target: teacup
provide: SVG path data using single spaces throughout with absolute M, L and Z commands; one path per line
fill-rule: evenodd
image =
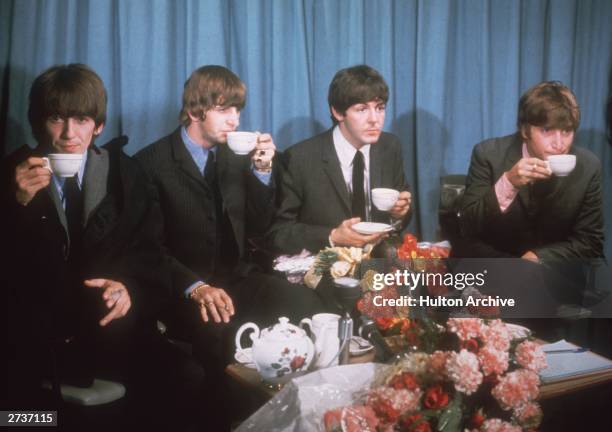
M 50 154 L 46 157 L 42 157 L 45 162 L 45 168 L 49 169 L 54 175 L 61 177 L 72 177 L 78 172 L 82 162 L 83 154 L 73 153 L 57 153 L 53 154 Z
M 551 170 L 556 176 L 562 177 L 566 176 L 575 168 L 576 162 L 576 156 L 569 154 L 562 155 L 554 155 L 548 156 L 547 160 Z
M 257 134 L 253 132 L 239 132 L 236 131 L 227 133 L 227 139 L 228 145 L 233 152 L 239 155 L 245 155 L 252 151 L 255 147 L 257 143 Z
M 340 315 L 328 313 L 320 313 L 312 316 L 312 318 L 305 318 L 300 321 L 300 328 L 307 324 L 310 328 L 315 348 L 314 368 L 321 368 L 338 365 L 338 354 L 340 341 L 338 335 L 338 324 L 340 319 Z
M 387 188 L 374 188 L 371 192 L 372 202 L 379 210 L 383 211 L 387 211 L 391 210 L 399 198 L 400 192 L 396 190 Z

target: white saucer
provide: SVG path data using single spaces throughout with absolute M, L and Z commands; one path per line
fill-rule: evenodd
M 361 234 L 368 235 L 381 233 L 390 231 L 394 228 L 391 225 L 382 223 L 372 222 L 361 222 L 354 224 L 351 228 Z
M 370 342 L 363 338 L 358 336 L 352 336 L 349 347 L 350 354 L 354 356 L 363 354 L 368 352 L 374 349 L 374 346 Z
M 522 326 L 515 324 L 510 323 L 506 323 L 506 326 L 508 329 L 513 340 L 514 339 L 521 339 L 529 337 L 531 334 L 531 330 L 523 326 Z
M 234 357 L 237 362 L 243 365 L 248 368 L 256 369 L 256 366 L 252 359 L 252 348 L 246 348 L 242 350 L 236 350 Z

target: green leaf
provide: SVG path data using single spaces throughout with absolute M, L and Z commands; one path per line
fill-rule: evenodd
M 443 410 L 441 412 L 438 422 L 438 432 L 460 432 L 461 430 L 462 411 L 461 408 L 461 394 L 456 391 L 455 396 L 449 405 Z
M 276 363 L 272 363 L 271 366 L 272 368 L 276 369 L 280 369 L 282 366 L 280 364 Z

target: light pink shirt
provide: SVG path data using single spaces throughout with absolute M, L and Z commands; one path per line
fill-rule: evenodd
M 509 207 L 515 198 L 519 191 L 508 179 L 504 173 L 496 183 L 494 187 L 496 196 L 500 207 L 501 212 L 504 213 Z M 522 148 L 522 154 L 523 158 L 527 158 L 531 157 L 528 152 L 527 147 L 525 143 L 523 143 Z

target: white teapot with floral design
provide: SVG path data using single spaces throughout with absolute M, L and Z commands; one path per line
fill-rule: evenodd
M 282 383 L 288 381 L 297 374 L 306 372 L 313 359 L 314 353 L 313 343 L 304 330 L 290 323 L 288 318 L 280 317 L 278 323 L 262 330 L 254 323 L 246 323 L 239 328 L 235 338 L 236 347 L 240 351 L 244 350 L 240 340 L 243 332 L 252 329 L 250 337 L 253 342 L 252 351 L 252 359 L 263 379 L 271 383 Z

